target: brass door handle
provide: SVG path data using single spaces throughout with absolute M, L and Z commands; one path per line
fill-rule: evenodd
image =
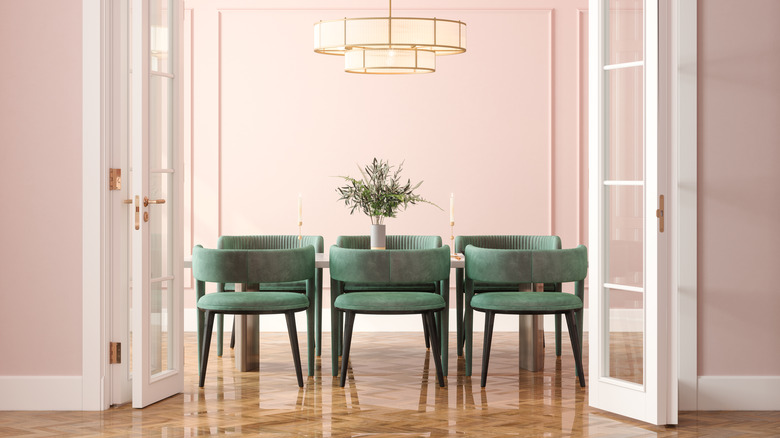
M 146 195 L 144 198 L 144 207 L 146 207 L 150 204 L 165 204 L 166 200 L 164 199 L 150 200 Z
M 659 207 L 656 211 L 656 216 L 659 220 L 659 232 L 663 233 L 665 228 L 664 225 L 665 220 L 664 219 L 664 195 L 660 195 L 659 198 Z

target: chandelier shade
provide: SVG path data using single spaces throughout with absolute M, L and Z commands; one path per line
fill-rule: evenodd
M 437 55 L 463 54 L 466 50 L 466 24 L 460 21 L 436 18 L 392 17 L 392 3 L 388 17 L 347 18 L 335 20 L 320 21 L 314 24 L 314 49 L 316 53 L 345 56 L 345 71 L 353 73 L 378 73 L 383 74 L 426 73 L 435 71 Z
M 436 67 L 436 53 L 430 50 L 397 48 L 389 49 L 349 50 L 345 55 L 345 71 L 350 73 L 389 74 L 428 73 L 434 72 Z
M 459 21 L 431 18 L 380 17 L 382 18 L 350 18 L 319 22 L 314 24 L 315 52 L 325 54 L 342 55 L 354 48 L 420 48 L 433 51 L 438 55 L 458 54 L 466 51 L 466 24 Z

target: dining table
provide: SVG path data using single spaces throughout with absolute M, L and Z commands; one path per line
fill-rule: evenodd
M 254 371 L 259 369 L 259 315 L 235 315 L 235 350 L 236 368 L 240 371 Z M 519 364 L 520 368 L 532 371 L 540 371 L 543 367 L 543 340 L 544 332 L 542 315 L 520 315 L 519 327 L 519 343 L 518 352 L 520 360 Z M 465 269 L 465 256 L 459 252 L 450 256 L 451 269 Z M 328 253 L 315 253 L 315 269 L 329 269 Z M 183 265 L 184 269 L 193 267 L 191 254 L 184 257 Z M 243 285 L 236 285 L 236 291 L 243 290 Z M 463 315 L 456 315 L 457 319 Z M 538 290 L 535 286 L 532 290 Z

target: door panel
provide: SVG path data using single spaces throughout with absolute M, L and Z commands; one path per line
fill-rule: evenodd
M 133 233 L 133 355 L 134 359 L 133 392 L 133 407 L 142 407 L 181 392 L 183 388 L 183 354 L 182 255 L 181 239 L 182 221 L 180 195 L 182 188 L 180 157 L 178 142 L 178 81 L 175 74 L 178 34 L 174 20 L 179 3 L 172 0 L 133 0 L 133 125 L 134 213 L 140 217 L 134 219 L 140 226 Z
M 590 197 L 590 237 L 589 306 L 591 310 L 590 333 L 589 402 L 592 406 L 655 424 L 667 424 L 676 421 L 676 416 L 667 414 L 676 408 L 676 401 L 668 398 L 669 363 L 667 326 L 668 284 L 666 277 L 666 235 L 658 230 L 656 214 L 658 196 L 665 192 L 666 172 L 665 145 L 658 142 L 666 137 L 658 131 L 665 128 L 659 122 L 659 2 L 650 0 L 591 0 L 590 5 Z

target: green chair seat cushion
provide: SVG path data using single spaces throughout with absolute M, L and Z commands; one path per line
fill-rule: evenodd
M 280 312 L 302 310 L 308 308 L 309 304 L 308 298 L 302 294 L 283 292 L 219 292 L 217 293 L 210 293 L 205 295 L 199 299 L 197 305 L 199 309 L 220 312 L 230 313 L 231 311 L 240 312 Z
M 557 292 L 485 292 L 474 296 L 471 301 L 471 307 L 478 310 L 489 310 L 499 312 L 559 312 L 571 310 L 578 310 L 583 308 L 583 303 L 581 299 L 573 294 Z
M 359 312 L 382 313 L 419 313 L 424 311 L 439 310 L 445 308 L 445 302 L 443 297 L 435 293 L 419 292 L 406 292 L 393 291 L 389 292 L 372 292 L 350 293 L 339 295 L 334 302 L 336 308 L 343 310 Z

